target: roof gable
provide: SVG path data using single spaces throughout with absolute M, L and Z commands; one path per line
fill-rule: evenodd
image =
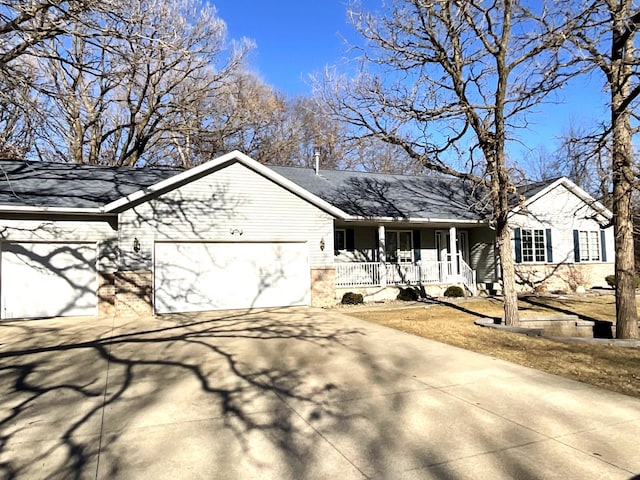
M 599 223 L 604 224 L 610 222 L 613 217 L 612 212 L 602 204 L 573 182 L 565 177 L 555 179 L 544 182 L 540 182 L 533 187 L 527 190 L 525 185 L 525 190 L 527 193 L 526 198 L 522 205 L 518 205 L 512 209 L 512 214 L 519 213 L 526 211 L 527 207 L 542 199 L 553 190 L 559 187 L 564 188 L 576 197 L 594 212 L 594 217 Z

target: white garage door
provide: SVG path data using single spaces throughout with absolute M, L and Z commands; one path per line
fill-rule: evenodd
M 308 248 L 306 243 L 155 243 L 155 268 L 154 272 L 155 312 L 160 313 L 307 305 L 309 301 L 310 275 L 308 261 Z
M 96 243 L 7 243 L 3 242 L 2 246 L 0 267 L 1 271 L 0 287 L 1 305 L 1 319 L 61 316 L 97 315 L 97 292 L 98 282 L 96 268 Z

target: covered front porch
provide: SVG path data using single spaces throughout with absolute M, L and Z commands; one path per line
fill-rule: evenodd
M 335 225 L 335 281 L 337 289 L 378 287 L 382 289 L 391 286 L 439 286 L 460 285 L 471 295 L 478 294 L 478 282 L 495 281 L 494 234 L 488 227 L 476 225 L 451 225 L 395 223 L 359 226 L 346 223 Z

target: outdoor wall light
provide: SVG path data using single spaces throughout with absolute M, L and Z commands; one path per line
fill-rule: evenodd
M 324 239 L 321 239 L 320 242 L 320 250 L 323 251 L 324 251 L 325 247 L 325 243 Z
M 137 253 L 140 252 L 141 247 L 139 239 L 136 236 L 133 241 L 133 251 Z

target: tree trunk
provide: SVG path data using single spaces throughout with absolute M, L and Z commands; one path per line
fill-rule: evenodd
M 619 10 L 615 16 L 612 35 L 611 74 L 611 123 L 613 134 L 613 157 L 612 161 L 613 179 L 613 201 L 615 249 L 616 305 L 616 337 L 624 339 L 633 338 L 640 338 L 638 327 L 635 291 L 635 272 L 632 206 L 633 173 L 632 168 L 633 149 L 630 116 L 626 103 L 630 97 L 630 80 L 633 74 L 631 67 L 633 61 L 634 35 L 628 35 L 627 21 L 631 4 L 630 0 L 626 0 L 621 3 Z
M 504 313 L 505 325 L 512 326 L 517 326 L 519 323 L 519 317 L 517 301 L 517 296 L 515 280 L 515 270 L 512 252 L 511 241 L 511 230 L 506 222 L 498 221 L 496 228 L 496 234 L 498 245 L 498 250 L 502 272 L 504 307 Z
M 635 291 L 635 270 L 634 247 L 631 195 L 633 175 L 631 169 L 631 137 L 629 129 L 625 128 L 625 122 L 619 118 L 614 126 L 613 184 L 614 210 L 615 259 L 616 293 L 616 338 L 626 339 L 633 338 L 640 338 L 640 331 L 638 327 Z

